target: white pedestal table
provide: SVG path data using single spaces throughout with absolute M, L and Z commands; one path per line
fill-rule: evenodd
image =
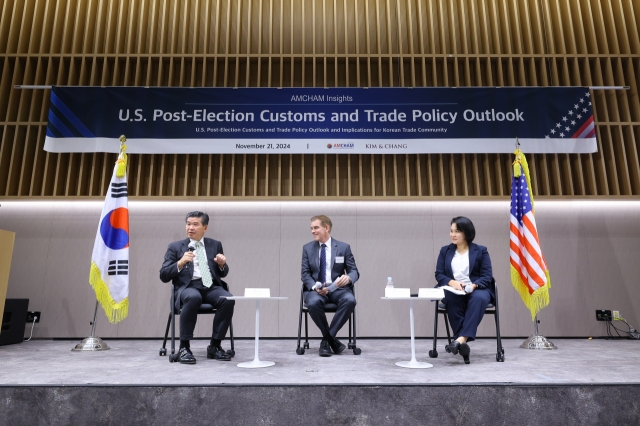
M 415 300 L 424 301 L 440 300 L 443 298 L 427 297 L 380 297 L 384 300 L 409 300 L 410 304 L 410 319 L 411 341 L 411 349 L 412 357 L 410 361 L 403 361 L 395 362 L 397 366 L 406 368 L 421 369 L 430 368 L 434 366 L 426 362 L 417 362 L 415 354 L 415 341 L 414 318 L 414 309 L 413 304 Z
M 235 296 L 225 297 L 230 300 L 256 300 L 256 310 L 255 333 L 255 349 L 253 361 L 240 363 L 236 365 L 241 368 L 262 368 L 275 365 L 275 362 L 269 361 L 261 361 L 259 358 L 259 327 L 260 317 L 259 313 L 260 309 L 260 302 L 264 300 L 285 300 L 289 297 L 253 297 Z

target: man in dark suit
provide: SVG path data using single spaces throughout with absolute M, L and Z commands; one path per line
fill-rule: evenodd
M 305 303 L 313 320 L 319 328 L 323 336 L 318 355 L 325 357 L 341 353 L 346 347 L 336 337 L 338 332 L 346 322 L 356 306 L 356 301 L 351 289 L 359 277 L 354 257 L 348 244 L 333 239 L 330 235 L 332 223 L 328 216 L 320 215 L 311 218 L 311 230 L 314 240 L 303 247 L 302 257 L 301 278 L 306 289 L 305 296 Z M 332 303 L 338 306 L 337 310 L 329 327 L 324 309 L 325 303 Z
M 180 321 L 180 339 L 179 362 L 185 364 L 195 364 L 196 360 L 189 348 L 197 320 L 197 311 L 202 303 L 211 304 L 217 311 L 214 317 L 212 338 L 207 350 L 207 358 L 225 361 L 232 359 L 221 347 L 221 342 L 227 333 L 233 314 L 235 301 L 222 296 L 232 296 L 222 279 L 227 276 L 229 269 L 220 241 L 203 237 L 208 227 L 209 217 L 206 213 L 195 211 L 186 215 L 186 231 L 188 238 L 169 244 L 160 273 L 160 279 L 164 282 L 171 281 L 174 287 L 176 310 L 181 308 Z

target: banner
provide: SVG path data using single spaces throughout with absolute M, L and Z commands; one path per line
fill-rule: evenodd
M 118 136 L 125 133 L 132 153 L 372 153 L 511 153 L 517 137 L 528 153 L 587 153 L 596 151 L 595 127 L 589 89 L 579 87 L 513 88 L 220 88 L 67 87 L 54 87 L 51 94 L 45 150 L 55 152 L 119 152 Z

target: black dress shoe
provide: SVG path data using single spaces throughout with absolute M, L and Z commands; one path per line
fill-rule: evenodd
M 196 360 L 192 353 L 190 349 L 186 348 L 180 348 L 179 355 L 179 362 L 183 364 L 196 364 Z
M 337 338 L 333 338 L 330 342 L 329 344 L 332 350 L 335 354 L 339 354 L 343 352 L 345 350 L 346 346 L 340 342 Z
M 466 343 L 462 343 L 461 345 L 460 343 L 459 351 L 463 358 L 465 364 L 470 364 L 469 356 L 470 354 L 470 348 L 468 344 Z
M 209 345 L 208 347 L 207 345 L 207 358 L 209 359 L 213 359 L 223 361 L 229 361 L 231 360 L 231 356 L 224 351 L 220 346 L 217 346 L 217 347 Z
M 319 350 L 319 355 L 322 357 L 330 357 L 332 354 L 328 341 L 323 339 L 321 342 Z
M 457 340 L 452 343 L 445 346 L 445 349 L 447 353 L 451 353 L 455 355 L 457 355 L 461 346 L 460 344 Z

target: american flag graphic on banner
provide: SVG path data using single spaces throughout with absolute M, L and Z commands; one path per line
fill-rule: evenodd
M 514 164 L 514 174 L 512 180 L 510 221 L 510 264 L 512 284 L 519 293 L 523 301 L 530 311 L 533 320 L 539 311 L 549 303 L 549 297 L 550 279 L 547 265 L 543 255 L 539 240 L 534 212 L 534 203 L 530 188 L 530 182 L 527 163 L 523 153 L 519 149 L 515 151 L 516 157 Z
M 557 118 L 558 120 L 545 136 L 545 138 L 591 138 L 595 137 L 595 129 L 592 105 L 590 98 L 590 93 L 587 91 L 581 96 L 574 99 L 567 99 L 567 105 L 568 111 Z

